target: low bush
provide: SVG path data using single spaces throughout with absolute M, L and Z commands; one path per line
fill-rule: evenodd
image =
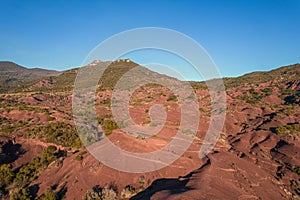
M 276 134 L 281 135 L 286 134 L 295 136 L 299 136 L 300 134 L 300 125 L 296 123 L 297 124 L 288 124 L 283 126 L 281 125 L 277 127 L 276 126 L 275 132 Z
M 169 101 L 176 102 L 177 102 L 177 98 L 176 95 L 172 94 L 167 98 L 167 101 L 171 102 Z
M 76 130 L 74 126 L 72 125 L 61 122 L 52 122 L 45 126 L 39 126 L 34 128 L 30 130 L 28 130 L 28 134 L 30 137 L 45 138 L 47 142 L 49 142 L 53 143 L 67 147 L 71 147 L 80 148 L 81 146 L 81 142 Z
M 59 157 L 59 150 L 58 152 L 55 146 L 51 146 L 45 149 L 41 158 L 38 157 L 33 159 L 30 163 L 25 164 L 18 169 L 13 171 L 11 164 L 5 164 L 0 167 L 0 183 L 1 193 L 7 193 L 8 189 L 9 191 L 12 200 L 28 199 L 32 199 L 29 192 L 28 187 L 37 178 L 40 171 L 46 167 L 52 162 Z M 40 199 L 52 199 L 51 194 L 45 196 L 45 198 Z

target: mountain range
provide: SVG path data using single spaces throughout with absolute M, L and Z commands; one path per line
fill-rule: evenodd
M 189 82 L 192 87 L 199 105 L 199 126 L 192 143 L 182 156 L 169 166 L 159 170 L 142 174 L 121 172 L 104 165 L 92 156 L 83 144 L 87 142 L 80 139 L 75 128 L 72 112 L 72 95 L 78 68 L 60 72 L 41 69 L 28 69 L 11 62 L 0 62 L 0 195 L 2 199 L 136 199 L 146 200 L 152 199 L 299 199 L 300 191 L 300 80 L 300 64 L 286 66 L 267 72 L 254 72 L 240 77 L 223 79 L 226 90 L 226 109 L 221 111 L 226 114 L 225 123 L 219 138 L 212 152 L 200 159 L 198 154 L 209 126 L 212 108 L 210 95 L 205 82 Z M 179 99 L 167 88 L 158 84 L 147 84 L 138 88 L 130 97 L 129 112 L 135 123 L 146 126 L 152 122 L 149 113 L 153 105 L 160 104 L 166 109 L 166 123 L 160 132 L 148 138 L 127 134 L 119 128 L 112 113 L 111 103 L 113 90 L 121 77 L 136 68 L 137 76 L 128 77 L 128 82 L 143 81 L 143 76 L 173 82 L 181 81 L 149 70 L 131 61 L 122 60 L 107 63 L 108 67 L 104 72 L 97 86 L 95 103 L 99 124 L 111 142 L 122 149 L 132 152 L 151 152 L 162 148 L 168 144 L 176 134 L 179 128 L 181 117 Z M 85 67 L 92 67 L 96 70 L 101 70 L 102 62 L 96 61 Z M 89 142 L 94 141 L 94 137 L 88 137 Z M 91 78 L 96 74 L 90 73 Z

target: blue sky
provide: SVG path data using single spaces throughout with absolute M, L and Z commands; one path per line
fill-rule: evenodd
M 52 1 L 48 0 L 40 1 L 34 0 L 26 1 L 0 0 L 0 22 L 1 26 L 0 37 L 0 60 L 10 60 L 27 67 L 37 67 L 60 70 L 79 66 L 91 50 L 102 41 L 113 35 L 125 30 L 142 27 L 162 27 L 176 30 L 185 34 L 194 39 L 205 48 L 217 65 L 222 76 L 237 76 L 248 72 L 260 70 L 269 70 L 284 65 L 300 62 L 300 0 L 251 0 L 235 1 L 231 0 L 189 1 L 178 0 L 128 1 L 75 1 Z

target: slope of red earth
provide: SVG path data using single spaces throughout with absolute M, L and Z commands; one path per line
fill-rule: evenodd
M 74 149 L 56 146 L 61 149 L 65 149 L 69 151 L 67 156 L 49 165 L 47 169 L 43 171 L 33 183 L 39 186 L 38 195 L 44 193 L 47 188 L 54 186 L 59 190 L 66 187 L 66 199 L 80 199 L 87 191 L 97 185 L 104 187 L 112 183 L 118 188 L 118 198 L 121 199 L 121 192 L 125 186 L 130 185 L 137 189 L 138 193 L 130 199 L 246 199 L 299 199 L 300 186 L 299 175 L 293 170 L 300 167 L 299 155 L 300 151 L 299 134 L 278 134 L 278 126 L 297 125 L 300 121 L 300 112 L 299 105 L 285 105 L 279 89 L 275 89 L 269 94 L 263 97 L 254 104 L 245 95 L 250 95 L 249 91 L 252 86 L 247 85 L 239 88 L 228 88 L 227 93 L 226 119 L 224 127 L 214 150 L 204 158 L 200 159 L 198 154 L 210 120 L 210 100 L 208 90 L 197 90 L 196 94 L 199 101 L 200 111 L 199 129 L 189 149 L 177 160 L 169 166 L 157 171 L 140 174 L 136 174 L 120 172 L 104 165 L 87 152 L 85 148 Z M 1 138 L 2 144 L 7 144 L 16 155 L 9 155 L 12 159 L 8 161 L 2 158 L 2 162 L 11 162 L 16 168 L 28 162 L 33 158 L 41 155 L 43 149 L 51 144 L 40 138 L 28 138 L 26 133 L 27 129 L 36 126 L 48 124 L 52 122 L 61 122 L 73 125 L 71 109 L 71 92 L 39 92 L 2 95 L 1 109 L 0 116 L 10 123 L 24 122 L 26 129 L 23 125 L 12 130 L 13 136 Z M 134 121 L 142 125 L 149 123 L 149 114 L 147 110 L 154 104 L 159 103 L 167 107 L 167 122 L 162 130 L 154 137 L 143 139 L 126 134 L 120 130 L 116 130 L 108 137 L 111 142 L 123 149 L 130 152 L 152 152 L 165 146 L 177 132 L 180 115 L 180 109 L 176 102 L 168 101 L 168 94 L 164 96 L 157 94 L 157 89 L 149 89 L 148 93 L 138 93 L 137 98 L 133 98 L 129 111 Z M 96 100 L 97 109 L 100 116 L 110 114 L 109 105 L 103 100 L 111 98 L 111 91 L 101 91 Z M 283 87 L 294 89 L 299 87 L 299 81 L 283 83 Z M 263 88 L 271 87 L 272 81 L 259 85 L 254 89 L 260 92 Z M 155 94 L 151 101 L 145 100 L 151 93 Z M 8 109 L 3 105 L 13 105 Z M 79 155 L 82 159 L 77 159 Z M 141 183 L 141 178 L 145 180 Z

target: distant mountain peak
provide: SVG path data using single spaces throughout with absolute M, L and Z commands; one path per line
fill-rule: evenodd
M 15 63 L 10 61 L 0 61 L 0 68 L 1 72 L 6 71 L 12 71 L 21 70 L 25 70 L 28 69 Z
M 53 76 L 57 76 L 62 73 L 57 71 L 52 70 L 48 70 L 39 68 L 36 68 L 30 69 L 22 66 L 10 61 L 0 61 L 0 91 L 6 91 L 15 86 L 21 83 L 45 77 Z

